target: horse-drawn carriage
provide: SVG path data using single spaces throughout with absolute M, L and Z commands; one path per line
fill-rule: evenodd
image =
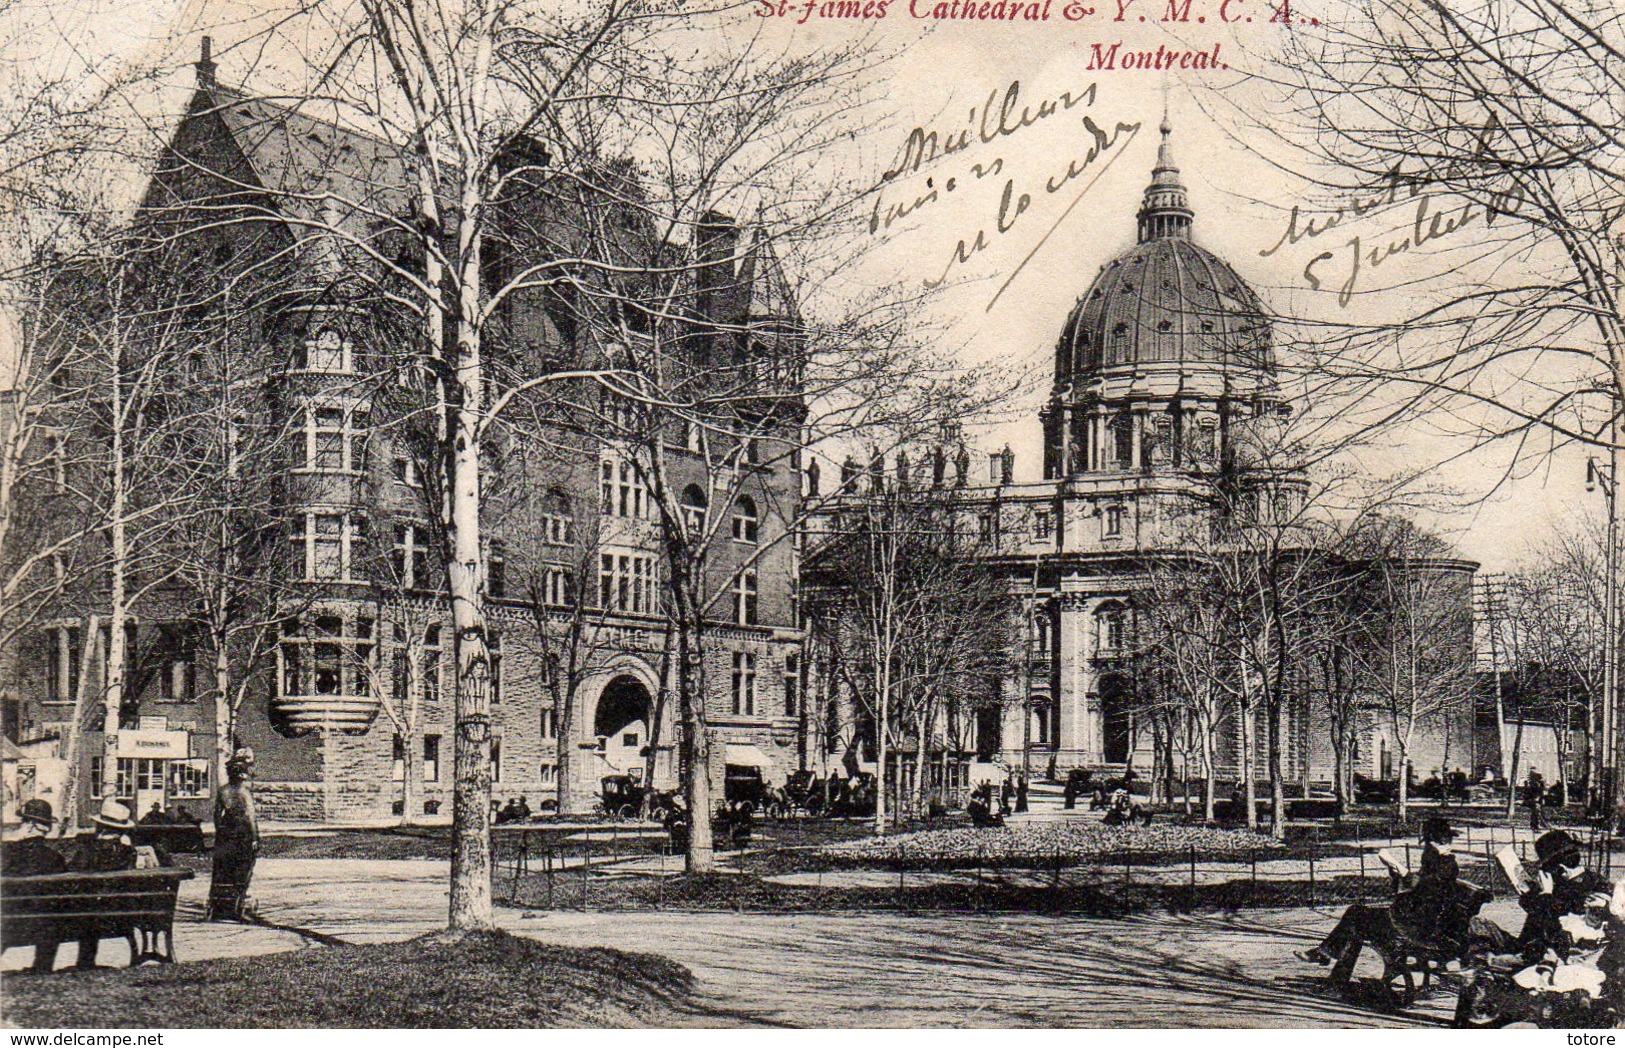
M 655 821 L 664 821 L 666 815 L 673 807 L 673 794 L 669 791 L 655 791 L 639 780 L 628 774 L 606 776 L 601 779 L 601 809 L 604 814 L 623 819 L 635 818 L 644 811 L 645 799 L 648 799 L 648 817 Z

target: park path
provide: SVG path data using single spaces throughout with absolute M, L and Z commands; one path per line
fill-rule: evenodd
M 1337 909 L 1253 910 L 1238 914 L 1150 915 L 1118 920 L 1025 914 L 973 915 L 888 913 L 770 914 L 671 911 L 541 912 L 502 909 L 498 921 L 511 932 L 565 945 L 611 947 L 663 954 L 689 967 L 697 976 L 695 1026 L 757 1024 L 842 1027 L 1255 1026 L 1416 1026 L 1441 1022 L 1452 1002 L 1446 995 L 1425 1002 L 1403 1017 L 1346 1002 L 1325 987 L 1322 970 L 1297 960 L 1292 954 L 1318 938 L 1336 919 Z M 377 942 L 403 940 L 444 926 L 448 864 L 432 860 L 265 860 L 257 866 L 254 889 L 264 926 L 203 923 L 207 876 L 184 883 L 175 936 L 181 960 L 253 955 L 316 947 L 327 941 Z M 7 950 L 0 967 L 16 970 L 32 959 L 29 949 Z M 120 949 L 108 944 L 104 962 L 120 963 Z M 72 963 L 72 946 L 62 949 L 62 963 Z

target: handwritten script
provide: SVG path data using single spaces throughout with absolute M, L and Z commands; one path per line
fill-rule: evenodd
M 1006 157 L 993 149 L 1043 122 L 1066 118 L 1077 109 L 1092 109 L 1098 101 L 1098 83 L 1024 103 L 1020 81 L 1013 81 L 1002 91 L 994 90 L 983 104 L 969 109 L 965 121 L 933 129 L 913 127 L 900 148 L 898 161 L 880 177 L 867 226 L 870 236 L 884 236 L 901 220 L 938 211 L 950 223 L 963 217 L 963 209 L 948 204 L 966 185 L 1002 179 L 993 211 L 969 220 L 947 258 L 933 268 L 923 282 L 926 288 L 939 288 L 980 254 L 1005 237 L 1037 236 L 1020 262 L 1009 272 L 985 308 L 990 311 L 1007 289 L 1139 131 L 1142 125 L 1081 114 L 1081 134 L 1076 150 L 1039 172 L 1008 171 Z M 1064 210 L 1046 229 L 1023 220 L 1038 198 L 1072 193 Z M 899 181 L 930 169 L 924 184 L 902 190 Z

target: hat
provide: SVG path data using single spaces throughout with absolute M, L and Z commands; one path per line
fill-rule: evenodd
M 48 829 L 54 825 L 55 821 L 53 810 L 50 804 L 42 799 L 35 798 L 23 803 L 18 810 L 18 816 L 20 820 L 37 824 Z
M 1559 865 L 1574 865 L 1581 860 L 1582 846 L 1567 832 L 1560 830 L 1553 830 L 1536 839 L 1535 848 L 1540 867 L 1547 870 Z
M 239 747 L 226 762 L 227 769 L 245 769 L 253 766 L 255 759 L 252 749 L 248 747 Z
M 1422 839 L 1427 842 L 1448 843 L 1456 838 L 1457 833 L 1450 825 L 1447 819 L 1441 816 L 1434 815 L 1427 818 L 1424 822 L 1422 830 Z
M 128 830 L 134 828 L 135 824 L 131 816 L 131 812 L 128 806 L 118 801 L 109 799 L 103 802 L 97 815 L 92 817 L 92 822 L 103 827 L 120 830 Z

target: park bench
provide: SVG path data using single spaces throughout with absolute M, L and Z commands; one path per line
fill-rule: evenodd
M 193 878 L 193 871 L 173 868 L 103 872 L 73 872 L 36 876 L 0 878 L 0 950 L 18 946 L 73 942 L 90 938 L 124 938 L 130 945 L 132 966 L 150 960 L 168 963 L 174 960 L 172 930 L 180 881 Z

